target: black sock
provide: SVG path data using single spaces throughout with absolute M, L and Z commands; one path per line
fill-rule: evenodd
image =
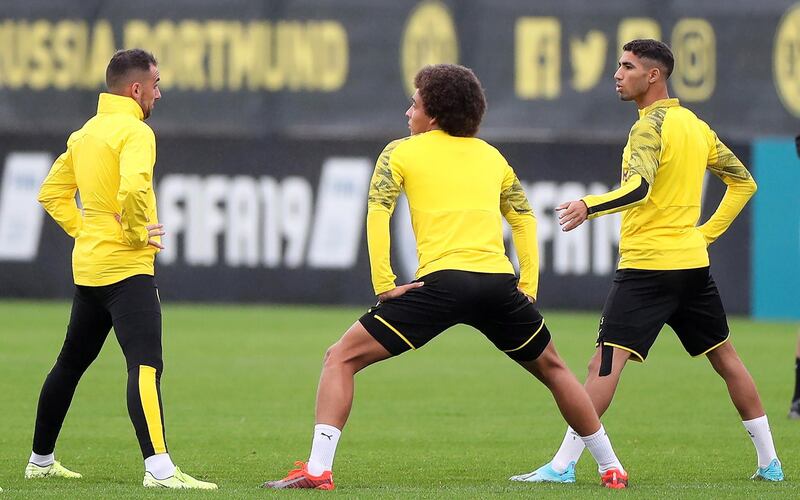
M 794 394 L 792 400 L 795 401 L 800 399 L 800 358 L 796 358 L 795 377 L 796 377 L 795 384 Z

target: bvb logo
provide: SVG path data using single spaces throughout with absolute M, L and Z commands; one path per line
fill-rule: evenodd
M 401 64 L 404 83 L 407 92 L 410 96 L 414 91 L 413 80 L 418 70 L 426 65 L 442 63 L 456 63 L 458 59 L 458 47 L 456 31 L 452 18 L 446 6 L 438 1 L 426 0 L 417 6 L 411 14 L 407 22 L 402 40 L 401 53 Z
M 784 107 L 794 115 L 800 118 L 800 2 L 788 10 L 779 23 L 775 38 L 773 57 L 773 72 L 775 84 Z

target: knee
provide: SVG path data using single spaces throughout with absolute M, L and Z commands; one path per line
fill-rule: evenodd
M 545 350 L 536 361 L 536 372 L 537 376 L 543 383 L 549 387 L 551 384 L 555 383 L 564 372 L 568 372 L 568 369 L 561 358 L 553 351 Z
M 96 356 L 90 356 L 76 352 L 66 351 L 62 351 L 58 356 L 54 367 L 66 372 L 72 373 L 78 376 L 82 375 L 92 363 Z
M 341 356 L 341 350 L 338 342 L 330 346 L 329 346 L 324 355 L 323 360 L 323 367 L 328 368 L 333 367 L 342 363 Z
M 743 364 L 738 357 L 733 358 L 729 357 L 719 357 L 711 360 L 712 367 L 724 379 L 738 374 L 745 369 Z
M 731 348 L 729 344 L 726 344 L 706 354 L 712 366 L 718 374 L 724 377 L 728 374 L 736 371 L 743 367 L 743 365 L 735 350 Z
M 540 370 L 546 373 L 551 373 L 563 369 L 567 369 L 562 359 L 553 351 L 549 350 L 545 350 L 538 360 Z
M 154 367 L 159 375 L 163 370 L 163 358 L 160 343 L 144 338 L 135 340 L 128 342 L 123 345 L 123 350 L 126 360 L 126 364 L 129 371 L 142 366 Z
M 340 370 L 344 369 L 356 373 L 362 368 L 359 364 L 359 359 L 358 354 L 343 346 L 341 342 L 337 342 L 329 347 L 326 351 L 323 361 L 323 370 Z
M 145 356 L 141 357 L 136 357 L 127 360 L 127 371 L 137 370 L 143 366 L 152 368 L 156 371 L 156 376 L 160 378 L 160 377 L 163 372 L 163 362 L 161 357 L 149 356 Z
M 594 355 L 590 360 L 587 367 L 588 372 L 588 376 L 596 375 L 599 373 L 601 362 L 601 357 L 598 355 Z

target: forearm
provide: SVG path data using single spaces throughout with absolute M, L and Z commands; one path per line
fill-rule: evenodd
M 396 277 L 392 270 L 390 260 L 390 228 L 389 223 L 391 215 L 388 211 L 370 206 L 367 215 L 367 238 L 373 287 L 376 295 L 394 289 Z
M 710 217 L 708 221 L 699 227 L 706 240 L 707 244 L 711 244 L 729 228 L 733 221 L 738 215 L 752 196 L 756 192 L 757 186 L 754 180 L 750 177 L 746 179 L 737 179 L 728 177 L 723 179 L 727 183 L 727 188 L 724 196 L 714 214 Z
M 77 190 L 77 186 L 71 164 L 71 156 L 69 150 L 58 157 L 41 185 L 38 195 L 37 200 L 47 212 L 71 237 L 76 238 L 82 226 L 82 215 L 75 198 Z
M 120 221 L 123 231 L 123 237 L 126 243 L 135 248 L 143 248 L 147 246 L 149 238 L 149 232 L 147 228 L 149 221 L 147 214 L 147 187 L 128 188 L 127 186 L 121 186 L 118 198 L 121 210 L 120 217 Z
M 539 274 L 539 262 L 536 226 L 536 219 L 532 213 L 520 214 L 512 212 L 505 215 L 511 226 L 514 245 L 518 256 L 520 273 L 519 288 L 526 294 L 533 298 L 537 298 Z
M 649 195 L 650 190 L 650 186 L 646 180 L 639 174 L 634 174 L 619 188 L 610 192 L 599 195 L 589 195 L 582 198 L 588 209 L 588 218 L 590 219 L 608 214 L 622 211 L 645 203 Z
M 82 217 L 81 212 L 75 201 L 73 192 L 73 198 L 59 198 L 61 197 L 50 198 L 44 197 L 40 194 L 38 201 L 46 211 L 65 232 L 73 238 L 77 237 L 82 226 Z
M 131 131 L 120 154 L 120 180 L 117 198 L 120 208 L 120 221 L 123 231 L 123 241 L 134 248 L 143 248 L 147 246 L 150 238 L 147 227 L 150 223 L 148 215 L 149 211 L 148 200 L 153 203 L 151 192 L 153 188 L 152 177 L 155 160 L 155 138 L 151 129 L 143 124 Z

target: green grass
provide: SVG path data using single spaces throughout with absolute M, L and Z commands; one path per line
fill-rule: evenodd
M 755 467 L 755 452 L 722 383 L 705 360 L 689 358 L 669 329 L 662 334 L 645 365 L 633 364 L 626 369 L 616 400 L 603 420 L 616 449 L 631 474 L 631 487 L 623 493 L 601 489 L 588 453 L 578 465 L 578 483 L 571 485 L 538 485 L 509 483 L 508 475 L 527 471 L 549 460 L 562 438 L 565 427 L 547 391 L 476 332 L 464 326 L 450 330 L 422 350 L 373 366 L 358 376 L 354 409 L 339 446 L 335 470 L 336 492 L 271 492 L 255 488 L 264 480 L 282 477 L 296 459 L 307 459 L 313 422 L 313 405 L 322 354 L 361 313 L 359 309 L 165 305 L 164 310 L 164 374 L 162 384 L 169 447 L 174 460 L 189 473 L 221 483 L 219 492 L 182 492 L 169 495 L 215 498 L 296 497 L 320 494 L 362 498 L 476 498 L 499 497 L 582 498 L 743 498 L 800 496 L 800 449 L 797 445 L 800 423 L 785 419 L 793 381 L 793 357 L 796 329 L 793 325 L 731 320 L 734 342 L 760 389 L 788 480 L 782 484 L 753 483 L 748 479 Z M 80 384 L 58 444 L 57 455 L 67 466 L 83 473 L 85 479 L 24 481 L 21 476 L 28 457 L 38 393 L 61 345 L 69 313 L 68 303 L 0 302 L 0 484 L 3 498 L 157 498 L 166 494 L 142 489 L 142 461 L 125 406 L 125 363 L 113 335 Z M 597 318 L 595 313 L 545 314 L 560 353 L 582 380 L 593 347 Z

